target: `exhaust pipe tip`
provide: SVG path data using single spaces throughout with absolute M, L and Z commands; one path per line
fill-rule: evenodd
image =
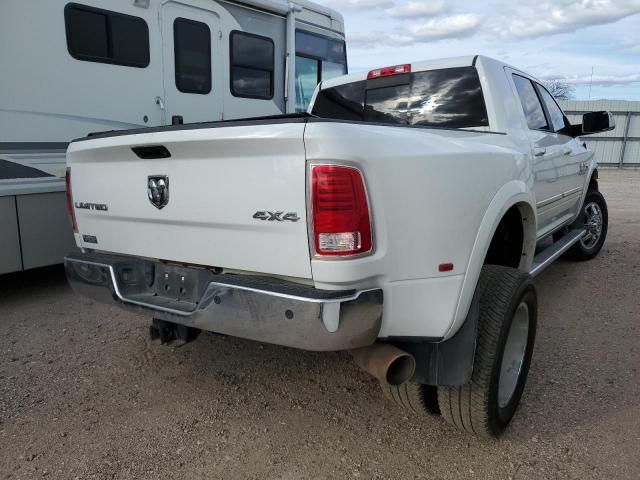
M 416 363 L 414 357 L 408 353 L 390 344 L 377 343 L 371 346 L 351 351 L 356 364 L 383 383 L 394 386 L 402 385 L 411 379 L 415 373 Z
M 410 380 L 413 376 L 415 371 L 416 365 L 415 359 L 410 354 L 406 354 L 399 356 L 388 366 L 385 378 L 386 383 L 393 386 L 398 386 L 403 384 Z

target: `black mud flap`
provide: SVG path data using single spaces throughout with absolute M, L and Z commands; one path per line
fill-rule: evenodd
M 458 386 L 466 384 L 470 381 L 473 370 L 476 345 L 479 308 L 479 299 L 474 298 L 466 319 L 459 331 L 451 339 L 437 343 L 425 342 L 406 342 L 395 344 L 400 348 L 412 354 L 416 361 L 416 371 L 411 381 L 418 384 L 438 386 Z

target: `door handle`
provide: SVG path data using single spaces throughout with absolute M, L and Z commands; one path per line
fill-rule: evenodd
M 157 96 L 156 95 L 155 100 L 156 105 L 158 105 L 163 112 L 165 108 L 165 107 L 163 99 L 159 96 Z
M 583 162 L 583 163 L 580 164 L 579 174 L 582 175 L 586 174 L 589 168 L 587 164 Z
M 546 153 L 546 149 L 544 148 L 534 148 L 533 152 L 534 156 L 539 157 L 541 157 L 545 155 Z
M 572 149 L 568 147 L 564 147 L 562 151 L 563 155 L 567 156 L 572 154 Z

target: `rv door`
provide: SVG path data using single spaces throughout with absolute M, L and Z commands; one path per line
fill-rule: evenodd
M 222 55 L 219 38 L 220 24 L 218 15 L 212 10 L 208 11 L 172 1 L 163 5 L 161 12 L 164 76 L 164 98 L 157 99 L 158 107 L 164 109 L 165 123 L 186 123 L 221 120 L 223 108 L 222 103 L 222 85 L 221 81 Z

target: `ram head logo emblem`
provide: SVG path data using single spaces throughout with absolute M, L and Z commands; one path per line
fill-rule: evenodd
M 148 196 L 149 200 L 156 208 L 161 209 L 167 205 L 169 201 L 169 180 L 168 176 L 158 175 L 148 177 Z

